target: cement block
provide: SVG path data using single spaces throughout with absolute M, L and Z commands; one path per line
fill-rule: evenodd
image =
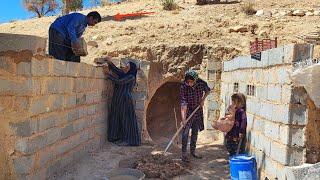
M 29 173 L 34 166 L 35 162 L 35 155 L 31 155 L 27 156 L 24 156 L 15 158 L 13 161 L 14 168 L 16 173 L 20 175 L 25 175 Z
M 87 114 L 90 115 L 94 115 L 95 113 L 96 108 L 95 105 L 93 105 L 85 107 L 87 108 Z
M 288 155 L 289 147 L 282 144 L 276 142 L 272 142 L 271 145 L 271 157 L 273 160 L 278 162 L 282 164 L 283 165 L 288 165 Z
M 76 104 L 76 99 L 77 99 L 75 94 L 70 94 L 72 95 L 67 95 L 64 97 L 65 101 L 65 107 L 68 108 L 74 107 Z
M 283 64 L 284 60 L 284 52 L 283 47 L 278 47 L 280 48 L 276 48 L 270 49 L 268 55 L 269 53 L 269 66 L 277 65 L 282 64 Z
M 80 67 L 79 63 L 75 62 L 66 62 L 66 75 L 72 77 L 77 77 L 79 73 L 79 65 Z
M 299 125 L 306 125 L 307 123 L 307 111 L 306 106 L 302 105 L 301 105 L 295 104 L 297 105 L 291 105 L 289 111 L 289 122 L 290 124 Z
M 306 88 L 300 87 L 295 87 L 293 88 L 292 89 L 292 93 L 290 102 L 293 104 L 297 104 L 306 105 L 307 103 L 308 94 L 307 93 L 305 89 Z
M 256 93 L 257 93 L 256 97 L 258 97 L 260 99 L 266 100 L 268 97 L 268 88 L 263 86 L 256 86 Z
M 31 71 L 33 76 L 49 76 L 50 72 L 49 69 L 49 65 L 50 63 L 48 59 L 39 60 L 33 59 L 32 58 L 31 65 Z
M 261 119 L 255 118 L 253 122 L 253 130 L 256 131 L 263 133 L 265 132 L 265 121 Z
M 77 121 L 76 120 L 73 124 L 73 128 L 75 132 L 81 131 L 82 130 L 90 126 L 91 122 L 90 118 L 85 118 L 81 119 Z
M 282 85 L 281 100 L 283 104 L 289 104 L 291 101 L 291 96 L 293 96 L 292 93 L 293 95 L 292 91 L 293 93 L 293 87 L 292 89 L 291 85 Z
M 65 76 L 67 72 L 67 65 L 65 61 L 55 60 L 52 61 L 53 65 L 52 75 L 57 76 Z
M 287 145 L 293 147 L 305 147 L 305 145 L 306 141 L 304 131 L 305 133 L 305 128 L 295 127 L 294 127 L 287 125 L 281 125 L 280 128 L 280 141 L 285 145 Z
M 67 121 L 69 122 L 73 121 L 77 119 L 79 119 L 79 109 L 72 109 L 74 110 L 70 110 L 67 114 Z
M 265 121 L 265 129 L 264 134 L 268 137 L 272 139 L 277 141 L 280 137 L 279 136 L 280 125 L 279 124 L 268 121 Z
M 78 76 L 81 77 L 90 77 L 90 70 L 92 67 L 91 65 L 84 63 L 80 63 L 79 66 L 79 72 Z
M 55 77 L 48 79 L 46 82 L 46 87 L 47 91 L 45 92 L 52 94 L 56 94 L 62 92 L 62 85 L 61 81 L 59 77 Z
M 145 101 L 136 101 L 135 108 L 137 110 L 144 110 L 145 106 Z
M 139 100 L 146 100 L 147 98 L 147 92 L 145 91 L 137 91 L 133 93 L 133 98 L 138 101 Z
M 247 128 L 252 129 L 254 122 L 254 115 L 252 114 L 247 113 Z
M 17 64 L 17 75 L 27 76 L 31 76 L 31 62 L 21 62 Z
M 295 46 L 293 58 L 293 62 L 301 61 L 304 60 L 309 59 L 313 59 L 313 50 L 314 46 L 310 44 L 296 44 Z
M 294 58 L 294 54 L 295 44 L 288 44 L 290 45 L 286 45 L 282 48 L 284 48 L 284 63 L 290 63 L 290 64 L 292 63 Z
M 32 135 L 37 129 L 37 125 L 36 121 L 34 121 L 30 119 L 26 119 L 26 120 L 19 122 L 10 122 L 9 124 L 11 128 L 13 128 L 17 136 L 23 137 L 27 137 Z
M 76 105 L 82 105 L 86 103 L 87 101 L 87 94 L 83 93 L 80 93 L 76 94 Z
M 59 128 L 53 128 L 55 129 L 51 129 L 47 131 L 45 135 L 46 135 L 46 146 L 54 143 L 61 139 L 61 138 L 63 134 L 62 135 L 62 130 Z
M 0 95 L 16 95 L 31 96 L 38 93 L 40 89 L 39 84 L 37 81 L 33 80 L 30 78 L 20 81 L 16 81 L 7 79 L 0 79 Z
M 21 139 L 16 142 L 15 146 L 15 150 L 20 152 L 24 154 L 30 154 L 34 153 L 38 150 L 46 146 L 47 144 L 47 142 L 46 135 L 42 134 L 37 136 L 36 136 L 29 139 Z
M 50 96 L 51 103 L 50 106 L 50 110 L 56 110 L 63 109 L 64 107 L 64 96 L 59 94 L 58 95 L 54 95 Z
M 41 97 L 37 97 L 31 98 L 30 105 L 29 113 L 33 115 L 35 115 L 43 113 L 50 111 L 50 106 L 49 108 L 48 102 L 49 96 L 39 96 Z
M 320 179 L 320 163 L 315 163 L 317 164 L 304 164 L 300 166 L 291 167 L 287 167 L 285 168 L 286 172 L 286 175 L 287 179 L 312 180 Z
M 256 145 L 257 149 L 261 150 L 263 152 L 268 156 L 270 156 L 271 150 L 271 140 L 267 138 L 267 137 L 262 134 L 259 135 L 259 140 Z
M 86 95 L 86 103 L 88 104 L 92 104 L 94 101 L 96 94 L 96 92 L 88 92 L 84 95 Z
M 261 109 L 260 113 L 261 111 L 261 116 L 266 119 L 269 120 L 273 119 L 272 118 L 273 109 L 273 105 L 269 103 L 265 102 L 261 102 Z
M 72 78 L 62 77 L 61 79 L 60 77 L 60 82 L 61 92 L 64 93 L 73 93 L 74 83 L 74 79 Z
M 101 79 L 105 79 L 106 77 L 106 75 L 105 75 L 102 67 L 96 67 L 95 79 L 96 78 Z
M 261 61 L 259 62 L 257 62 L 257 67 L 264 67 L 262 68 L 269 66 L 269 50 L 261 52 Z
M 277 76 L 279 80 L 278 84 L 279 83 L 283 85 L 284 84 L 291 84 L 290 76 L 289 71 L 289 67 L 287 66 L 285 67 L 281 67 L 277 69 Z
M 273 101 L 280 102 L 281 100 L 281 86 L 268 85 L 268 100 Z
M 280 104 L 278 105 L 273 105 L 273 113 L 272 118 L 271 120 L 275 122 L 279 122 L 281 123 L 288 124 L 290 119 L 289 116 L 289 105 L 285 104 Z
M 268 157 L 265 157 L 264 162 L 264 169 L 267 177 L 269 177 L 266 179 L 273 179 L 277 178 L 277 171 L 276 173 L 277 166 L 277 162 Z
M 49 115 L 40 116 L 38 120 L 38 131 L 40 131 L 40 132 L 51 128 L 55 126 L 56 124 L 56 119 L 60 117 L 55 113 L 52 113 Z
M 58 159 L 47 167 L 45 174 L 47 174 L 44 176 L 48 177 L 51 177 L 62 170 L 63 169 L 74 160 L 72 155 L 68 154 L 68 155 L 61 157 L 63 158 Z
M 75 131 L 73 125 L 74 124 L 69 124 L 67 125 L 61 129 L 61 138 L 64 139 L 72 135 Z

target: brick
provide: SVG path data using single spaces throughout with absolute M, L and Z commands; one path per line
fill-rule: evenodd
M 49 74 L 49 61 L 47 59 L 39 60 L 32 59 L 31 64 L 31 71 L 33 76 L 48 76 Z
M 8 57 L 2 57 L 4 56 L 0 57 L 0 69 L 4 69 L 3 70 L 8 72 L 11 73 L 15 74 L 16 72 L 16 65 L 17 64 L 13 63 L 13 59 Z
M 27 76 L 31 76 L 31 63 L 29 62 L 19 62 L 21 63 L 17 64 L 17 75 Z
M 13 128 L 17 136 L 23 137 L 27 137 L 32 135 L 37 129 L 37 125 L 36 122 L 31 120 L 32 119 L 28 119 L 21 122 L 10 122 L 9 124 L 11 128 Z
M 65 61 L 55 60 L 52 61 L 53 65 L 52 75 L 57 76 L 65 76 L 67 71 L 67 66 Z
M 72 77 L 77 77 L 79 73 L 79 63 L 75 62 L 66 62 L 66 75 Z
M 271 145 L 271 157 L 273 160 L 278 162 L 282 164 L 283 165 L 288 165 L 288 158 L 287 160 L 288 154 L 288 147 L 282 144 L 276 142 L 272 142 Z
M 268 100 L 280 102 L 281 100 L 281 86 L 278 86 L 268 85 Z
M 34 166 L 35 162 L 35 156 L 33 155 L 29 155 L 31 156 L 24 156 L 15 158 L 13 161 L 14 168 L 16 173 L 20 175 L 24 175 L 29 173 Z
M 282 64 L 284 61 L 284 54 L 283 47 L 278 47 L 280 48 L 274 48 L 269 50 L 269 66 L 271 65 L 275 65 Z
M 67 113 L 67 121 L 69 122 L 73 121 L 77 119 L 79 119 L 79 109 L 74 109 L 70 111 Z
M 301 105 L 295 104 L 297 105 L 291 105 L 289 111 L 289 122 L 290 124 L 299 125 L 306 125 L 307 123 L 307 111 L 306 106 L 302 105 Z
M 64 99 L 65 99 L 65 107 L 68 108 L 74 107 L 76 104 L 76 99 L 77 99 L 75 94 L 70 94 L 72 95 L 66 95 Z
M 305 147 L 306 140 L 305 138 L 304 131 L 305 133 L 305 128 L 288 126 L 289 125 L 281 125 L 280 128 L 280 142 L 286 145 L 294 147 Z
M 63 139 L 68 137 L 72 135 L 74 132 L 73 124 L 70 124 L 66 126 L 61 129 L 61 138 Z
M 278 140 L 279 138 L 279 131 L 280 127 L 279 124 L 268 121 L 266 121 L 265 124 L 265 129 L 264 134 L 268 137 L 274 140 Z
M 29 112 L 33 115 L 35 115 L 43 113 L 49 111 L 50 109 L 48 105 L 48 101 L 49 97 L 47 96 L 42 96 L 38 97 L 32 98 L 31 97 L 30 106 Z
M 144 110 L 145 106 L 145 101 L 136 101 L 135 108 L 137 110 Z
M 21 110 L 19 111 L 23 110 L 27 110 L 29 107 L 29 99 L 31 98 L 27 97 L 23 97 L 19 96 L 17 97 L 15 97 L 14 100 L 14 109 L 19 110 L 17 111 Z

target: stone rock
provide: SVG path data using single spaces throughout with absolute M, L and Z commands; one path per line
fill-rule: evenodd
M 293 14 L 293 12 L 291 11 L 281 11 L 277 14 L 279 14 L 279 16 L 292 16 Z
M 258 35 L 260 37 L 268 38 L 266 37 L 268 37 L 268 33 L 264 30 L 263 30 L 259 32 Z
M 248 28 L 242 25 L 237 25 L 239 26 L 235 26 L 229 29 L 229 31 L 230 33 L 235 32 L 243 32 L 241 33 L 246 32 L 248 32 Z
M 264 17 L 271 17 L 272 15 L 271 11 L 262 10 L 258 10 L 255 15 L 257 16 Z
M 302 10 L 295 10 L 293 13 L 294 16 L 304 16 L 305 14 L 306 13 Z
M 306 12 L 306 14 L 304 15 L 309 16 L 313 16 L 315 14 L 312 12 Z
M 98 48 L 98 43 L 95 41 L 89 41 L 88 40 L 87 45 L 90 46 Z
M 320 16 L 320 10 L 316 11 L 314 11 L 314 15 L 316 16 Z

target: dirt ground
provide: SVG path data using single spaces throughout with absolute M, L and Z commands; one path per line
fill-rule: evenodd
M 145 144 L 139 147 L 121 147 L 107 142 L 102 149 L 92 153 L 90 156 L 83 158 L 80 162 L 66 168 L 66 171 L 50 179 L 71 180 L 105 180 L 109 172 L 120 167 L 128 167 L 128 163 L 122 163 L 143 155 L 158 153 L 164 150 L 164 146 L 150 145 Z M 227 152 L 222 143 L 217 141 L 211 142 L 207 137 L 205 132 L 201 132 L 199 135 L 199 139 L 197 145 L 197 153 L 203 156 L 203 159 L 191 159 L 191 163 L 187 164 L 188 170 L 185 175 L 178 176 L 172 179 L 185 179 L 185 176 L 194 175 L 203 179 L 229 179 L 229 165 L 227 160 L 228 158 Z M 170 156 L 178 160 L 180 157 L 180 148 L 176 146 L 169 149 Z

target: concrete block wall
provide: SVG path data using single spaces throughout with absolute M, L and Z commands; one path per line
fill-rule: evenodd
M 8 57 L 2 57 L 2 59 L 6 59 L 11 69 L 0 67 L 0 142 L 1 146 L 0 151 L 0 179 L 44 179 L 54 175 L 66 166 L 71 164 L 93 150 L 100 147 L 105 141 L 109 100 L 113 89 L 111 82 L 106 80 L 101 67 L 100 69 L 87 64 L 81 63 L 66 62 L 43 57 L 39 60 L 35 58 L 25 60 L 18 63 Z
M 295 45 L 288 45 L 262 52 L 261 61 L 254 60 L 249 56 L 238 57 L 223 63 L 223 68 L 221 80 L 221 111 L 220 115 L 223 116 L 230 96 L 234 93 L 234 83 L 239 83 L 239 92 L 244 93 L 247 98 L 247 117 L 248 123 L 247 130 L 248 148 L 250 152 L 256 156 L 258 164 L 258 168 L 261 179 L 267 178 L 272 179 L 276 178 L 281 179 L 286 179 L 286 166 L 297 166 L 305 163 L 305 139 L 306 113 L 306 109 L 298 104 L 294 102 L 294 88 L 289 77 L 289 73 L 292 69 L 292 62 L 299 61 L 312 56 L 312 46 L 303 44 L 301 45 L 297 44 Z M 247 85 L 255 86 L 254 95 L 247 95 Z

